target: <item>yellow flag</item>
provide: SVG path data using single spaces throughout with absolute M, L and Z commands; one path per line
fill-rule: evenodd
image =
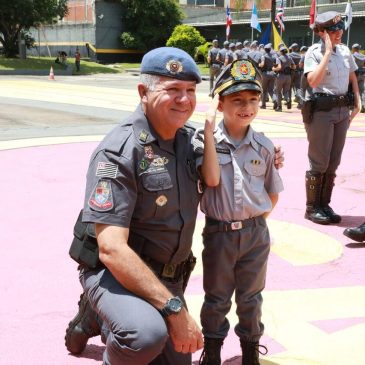
M 276 27 L 272 21 L 273 37 L 273 43 L 274 41 L 273 47 L 275 50 L 279 50 L 278 49 L 279 44 L 284 44 L 286 48 L 288 48 L 283 41 L 278 32 L 276 28 Z

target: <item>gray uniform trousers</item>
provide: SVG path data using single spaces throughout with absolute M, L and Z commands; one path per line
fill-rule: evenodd
M 210 67 L 210 93 L 211 93 L 213 89 L 214 81 L 219 74 L 221 69 L 220 65 L 218 64 L 212 64 Z
M 262 87 L 263 91 L 262 98 L 262 105 L 265 106 L 266 104 L 266 100 L 268 100 L 268 95 L 270 95 L 270 96 L 273 101 L 276 100 L 274 96 L 274 89 L 276 77 L 274 72 L 272 71 L 266 71 L 262 72 Z
M 276 96 L 276 100 L 278 104 L 278 107 L 282 107 L 282 95 L 286 101 L 289 101 L 290 99 L 291 79 L 291 75 L 287 74 L 279 73 L 277 76 L 275 84 L 275 89 L 274 91 Z
M 234 291 L 237 308 L 238 323 L 235 327 L 235 332 L 240 339 L 251 341 L 258 341 L 263 334 L 264 328 L 261 318 L 262 297 L 261 293 L 265 286 L 267 263 L 270 247 L 270 241 L 269 232 L 264 218 L 258 216 L 254 225 L 239 230 L 226 232 L 218 232 L 205 234 L 203 230 L 203 238 L 204 248 L 202 256 L 203 262 L 203 282 L 205 293 L 205 297 L 201 312 L 201 321 L 204 336 L 212 338 L 226 338 L 229 328 L 229 322 L 226 316 L 232 305 L 231 299 Z
M 159 312 L 149 303 L 124 288 L 112 275 L 108 269 L 102 269 L 98 271 L 80 271 L 80 281 L 93 308 L 103 321 L 102 330 L 102 339 L 106 346 L 103 356 L 103 365 L 177 365 L 191 365 L 191 354 L 177 353 L 174 349 L 172 343 L 169 339 L 165 321 Z M 182 281 L 176 284 L 168 283 L 163 281 L 163 283 L 173 294 L 183 298 Z
M 340 163 L 343 149 L 349 124 L 349 107 L 336 107 L 328 111 L 314 111 L 311 123 L 305 123 L 307 138 L 309 143 L 308 150 L 308 155 L 311 171 L 322 173 L 335 173 Z
M 360 98 L 361 96 L 362 105 L 364 108 L 365 104 L 365 75 L 361 74 L 363 75 L 357 75 L 357 79 L 358 83 Z

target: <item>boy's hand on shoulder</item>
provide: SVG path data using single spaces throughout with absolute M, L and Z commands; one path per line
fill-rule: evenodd
M 281 149 L 281 147 L 282 146 L 278 145 L 274 147 L 275 153 L 275 157 L 274 164 L 277 170 L 283 167 L 284 165 L 284 153 Z
M 209 132 L 213 133 L 215 129 L 215 127 L 216 115 L 219 103 L 219 96 L 218 94 L 214 96 L 214 97 L 209 108 L 206 113 L 205 128 L 205 132 Z

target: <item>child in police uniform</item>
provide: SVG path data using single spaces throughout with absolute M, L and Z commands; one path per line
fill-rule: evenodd
M 201 321 L 205 342 L 204 348 L 199 364 L 204 365 L 221 365 L 220 351 L 229 329 L 229 323 L 226 316 L 231 308 L 231 300 L 234 290 L 237 308 L 238 322 L 234 329 L 240 339 L 243 365 L 259 365 L 259 346 L 259 340 L 263 333 L 264 327 L 261 321 L 262 291 L 265 285 L 267 263 L 270 247 L 270 238 L 265 219 L 278 201 L 278 193 L 283 190 L 283 185 L 274 163 L 275 156 L 273 143 L 261 133 L 256 133 L 250 125 L 258 113 L 262 89 L 260 81 L 261 75 L 250 60 L 238 60 L 226 66 L 218 77 L 213 92 L 214 98 L 205 123 L 205 128 L 196 132 L 194 139 L 195 150 L 198 154 L 197 165 L 201 172 L 205 185 L 200 207 L 206 216 L 206 222 L 203 234 L 203 278 L 205 297 L 201 312 Z M 216 109 L 223 113 L 223 121 L 215 128 Z

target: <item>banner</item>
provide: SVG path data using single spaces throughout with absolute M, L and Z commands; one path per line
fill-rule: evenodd
M 230 28 L 232 24 L 232 20 L 230 10 L 227 4 L 226 13 L 226 39 L 228 40 L 230 33 Z
M 284 5 L 283 0 L 281 0 L 280 6 L 279 7 L 277 11 L 276 17 L 275 18 L 277 22 L 278 22 L 281 29 L 281 31 L 285 31 L 284 18 Z
M 312 0 L 310 11 L 309 15 L 310 15 L 309 23 L 310 27 L 315 21 L 316 13 L 316 0 Z
M 279 44 L 284 44 L 286 48 L 288 48 L 287 47 L 283 41 L 276 28 L 274 24 L 272 24 L 273 32 L 273 43 L 274 41 L 273 47 L 275 50 L 279 50 L 278 49 Z
M 258 20 L 258 15 L 256 7 L 255 2 L 253 2 L 252 10 L 251 21 L 251 27 L 255 29 L 260 32 L 261 32 L 261 27 Z
M 345 23 L 345 29 L 348 29 L 350 25 L 352 22 L 352 6 L 351 1 L 349 1 L 346 6 L 345 14 L 346 18 Z
M 260 45 L 261 43 L 265 45 L 269 43 L 270 43 L 271 31 L 271 23 L 268 23 L 267 27 L 265 31 L 259 40 Z

